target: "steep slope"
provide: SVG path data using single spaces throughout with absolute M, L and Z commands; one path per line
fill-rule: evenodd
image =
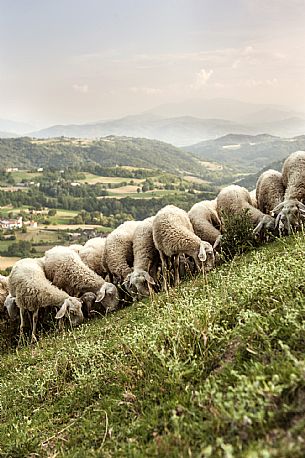
M 172 457 L 198 456 L 207 457 L 303 457 L 305 453 L 304 371 L 305 367 L 304 337 L 305 331 L 304 234 L 273 243 L 219 268 L 204 278 L 198 278 L 170 292 L 169 296 L 160 295 L 152 300 L 136 304 L 105 318 L 95 320 L 71 332 L 43 337 L 35 347 L 19 347 L 17 352 L 6 349 L 0 360 L 1 391 L 0 453 L 4 456 L 110 457 L 145 456 Z

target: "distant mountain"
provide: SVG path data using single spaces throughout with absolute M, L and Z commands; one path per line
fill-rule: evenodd
M 246 171 L 251 171 L 255 172 L 263 168 L 274 161 L 281 160 L 287 156 L 292 152 L 299 150 L 305 150 L 305 135 L 286 139 L 264 134 L 254 136 L 246 135 L 230 135 L 232 134 L 214 140 L 204 141 L 197 144 L 182 148 L 194 154 L 201 160 L 213 161 L 236 167 L 242 168 Z
M 14 133 L 8 132 L 6 132 L 0 131 L 0 138 L 13 138 L 18 137 L 18 135 Z
M 39 167 L 59 169 L 69 167 L 84 169 L 89 165 L 114 166 L 118 165 L 151 168 L 176 173 L 181 171 L 202 176 L 206 174 L 206 169 L 197 158 L 185 151 L 163 142 L 138 138 L 120 137 L 111 136 L 95 141 L 85 141 L 59 138 L 47 140 L 35 140 L 28 138 L 6 139 L 0 139 L 0 161 L 1 167 L 16 167 L 28 169 Z
M 167 117 L 191 116 L 201 118 L 216 118 L 225 119 L 244 124 L 255 124 L 263 122 L 274 122 L 293 117 L 305 117 L 305 113 L 300 113 L 283 106 L 266 104 L 257 104 L 245 102 L 233 99 L 219 98 L 207 99 L 198 98 L 194 99 L 188 99 L 182 102 L 161 105 L 145 112 L 150 114 Z
M 63 136 L 67 137 L 86 138 L 96 138 L 110 135 L 136 137 L 142 137 L 150 139 L 155 139 L 180 146 L 189 144 L 204 139 L 215 138 L 229 132 L 248 133 L 250 128 L 224 119 L 201 119 L 189 116 L 184 116 L 173 118 L 164 118 L 154 115 L 142 114 L 144 115 L 129 116 L 119 119 L 90 124 L 76 125 L 59 125 L 38 131 L 29 133 L 29 136 L 40 138 L 50 138 Z
M 222 99 L 202 100 L 198 99 L 175 104 L 160 106 L 153 110 L 138 115 L 128 116 L 119 119 L 107 120 L 94 123 L 83 124 L 55 125 L 45 129 L 28 133 L 29 136 L 39 138 L 67 137 L 84 138 L 97 138 L 109 135 L 147 138 L 159 140 L 179 146 L 185 146 L 202 141 L 213 139 L 231 133 L 256 135 L 263 132 L 282 137 L 292 137 L 305 133 L 305 114 L 295 112 L 279 106 L 251 104 L 229 99 Z
M 34 127 L 29 124 L 4 119 L 0 119 L 0 134 L 3 138 L 2 133 L 12 133 L 15 135 L 21 135 L 26 133 L 33 129 L 33 128 Z

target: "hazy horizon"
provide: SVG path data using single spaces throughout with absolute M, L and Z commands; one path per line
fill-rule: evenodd
M 117 0 L 113 2 L 69 0 L 42 2 L 35 0 L 8 2 L 0 0 L 1 10 L 0 27 L 0 89 L 1 101 L 0 118 L 26 122 L 38 128 L 52 124 L 82 123 L 120 117 L 145 111 L 161 104 L 180 102 L 187 99 L 230 98 L 252 103 L 282 105 L 297 111 L 305 111 L 305 36 L 304 25 L 305 13 L 305 0 L 268 0 L 203 1 L 197 0 L 156 0 L 152 2 L 137 0 Z

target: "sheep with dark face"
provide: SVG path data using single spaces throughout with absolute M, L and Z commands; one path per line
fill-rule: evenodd
M 185 211 L 172 205 L 168 205 L 157 213 L 153 221 L 153 237 L 154 243 L 159 252 L 162 264 L 163 282 L 164 288 L 167 292 L 168 288 L 166 277 L 167 269 L 167 258 L 173 257 L 174 271 L 174 285 L 179 284 L 179 255 L 187 255 L 193 258 L 197 268 L 199 271 L 204 270 L 206 273 L 214 267 L 215 261 L 213 249 L 210 243 L 203 241 L 195 234 L 188 215 Z
M 83 320 L 82 306 L 81 302 L 78 298 L 69 296 L 65 291 L 61 290 L 55 286 L 46 278 L 44 270 L 44 263 L 42 259 L 36 259 L 26 258 L 19 261 L 14 265 L 9 277 L 8 282 L 10 293 L 15 298 L 16 303 L 20 310 L 20 316 L 21 320 L 20 327 L 20 333 L 23 333 L 25 318 L 25 311 L 27 310 L 33 313 L 32 341 L 36 341 L 36 328 L 40 309 L 48 307 L 55 307 L 59 308 L 56 314 L 56 319 L 63 321 L 64 317 L 68 318 L 73 326 L 79 325 Z
M 305 218 L 305 151 L 298 151 L 291 154 L 284 162 L 282 170 L 282 179 L 285 190 L 283 201 L 273 208 L 272 214 L 276 217 L 276 226 L 278 227 L 281 234 L 287 233 L 289 234 L 294 230 L 298 230 L 301 226 Z

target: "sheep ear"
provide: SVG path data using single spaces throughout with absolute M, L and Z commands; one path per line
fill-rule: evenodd
M 55 317 L 56 319 L 60 319 L 64 317 L 67 311 L 68 306 L 68 302 L 67 299 L 66 299 L 60 309 L 57 313 Z
M 155 283 L 154 279 L 150 276 L 148 272 L 145 272 L 145 276 L 144 274 L 145 279 L 149 284 L 154 285 L 155 285 Z
M 96 302 L 102 302 L 102 301 L 104 298 L 106 293 L 106 289 L 105 285 L 103 285 L 100 290 L 97 294 L 95 301 Z
M 204 242 L 203 241 L 200 245 L 199 255 L 198 256 L 200 261 L 202 262 L 206 261 L 207 257 L 205 246 Z
M 301 202 L 299 200 L 297 205 L 300 211 L 305 211 L 305 205 Z
M 284 202 L 282 202 L 279 204 L 270 212 L 271 216 L 275 216 L 284 206 Z

